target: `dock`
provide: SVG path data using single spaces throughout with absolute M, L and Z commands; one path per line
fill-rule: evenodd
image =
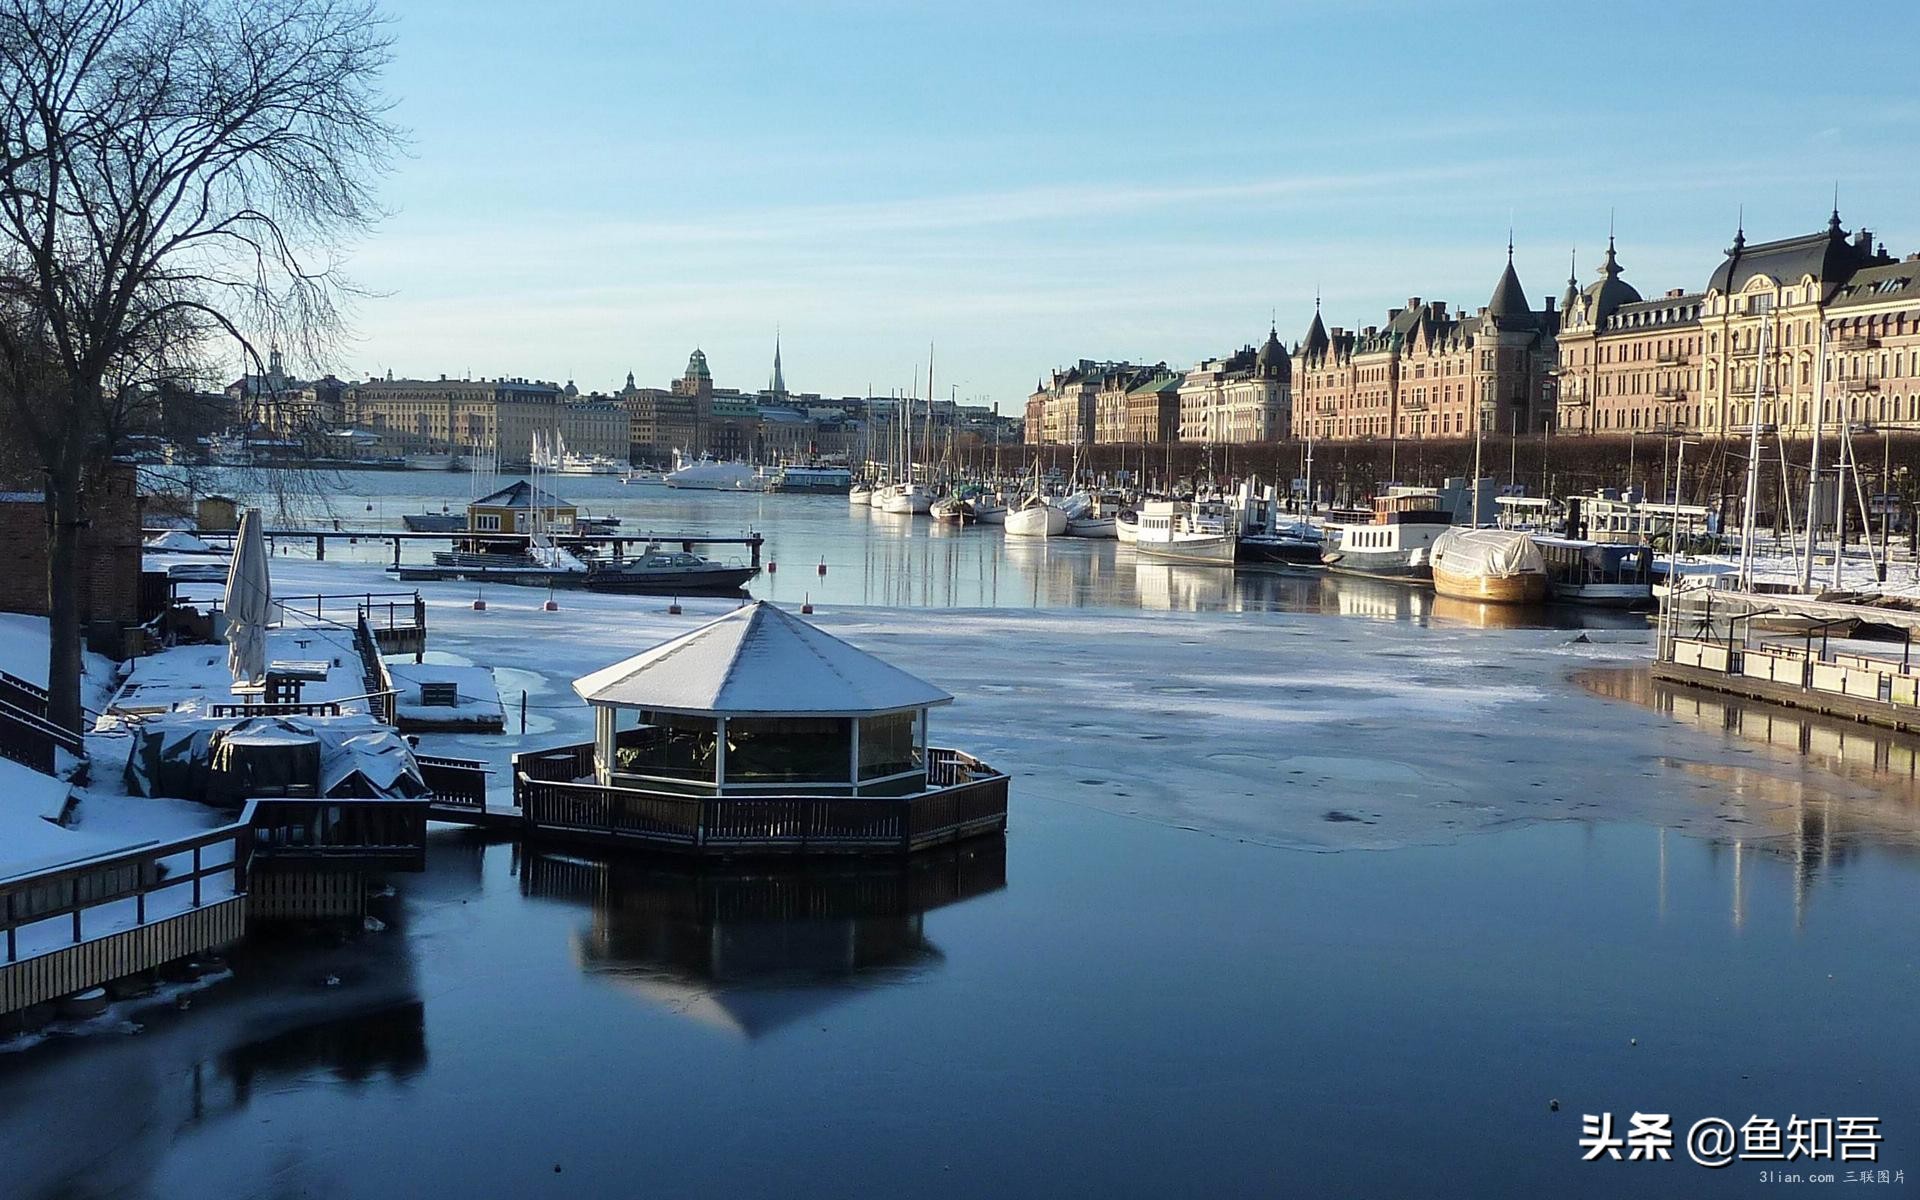
M 1920 731 L 1920 665 L 1915 662 L 1912 643 L 1920 614 L 1901 610 L 1788 596 L 1703 589 L 1685 598 L 1683 609 L 1664 616 L 1656 657 L 1650 669 L 1653 679 L 1738 696 L 1905 733 Z M 1905 636 L 1882 656 L 1831 647 L 1830 633 L 1863 624 L 1899 630 Z M 1777 632 L 1780 626 L 1797 626 L 1792 632 Z
M 407 571 L 416 569 L 401 565 L 401 545 L 418 542 L 451 543 L 474 537 L 484 537 L 488 542 L 531 544 L 531 534 L 514 532 L 477 532 L 464 529 L 446 532 L 332 527 L 319 529 L 282 528 L 263 531 L 269 545 L 280 541 L 313 542 L 316 560 L 325 560 L 327 541 L 392 543 L 392 569 Z M 674 545 L 691 554 L 695 546 L 743 546 L 750 552 L 750 566 L 760 567 L 765 537 L 754 529 L 738 535 L 651 530 L 631 532 L 564 534 L 556 539 L 566 545 L 579 544 L 610 549 L 615 557 L 623 557 L 628 546 Z M 233 531 L 195 530 L 196 535 L 207 541 L 232 540 Z M 155 537 L 175 530 L 155 527 L 142 530 L 144 537 Z M 429 575 L 405 575 L 401 578 L 441 578 Z

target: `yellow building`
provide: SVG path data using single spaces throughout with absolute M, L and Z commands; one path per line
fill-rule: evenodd
M 498 491 L 470 503 L 468 507 L 468 531 L 476 533 L 532 533 L 538 530 L 559 534 L 571 534 L 577 530 L 578 514 L 576 506 L 521 479 Z

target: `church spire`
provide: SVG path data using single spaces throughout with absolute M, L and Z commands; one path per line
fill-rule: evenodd
M 783 373 L 779 331 L 776 327 L 776 345 L 773 361 L 770 391 L 775 399 L 783 399 L 788 395 Z

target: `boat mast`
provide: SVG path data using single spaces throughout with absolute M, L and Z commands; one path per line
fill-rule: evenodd
M 1749 416 L 1749 449 L 1746 486 L 1743 510 L 1742 547 L 1738 579 L 1742 589 L 1750 591 L 1752 587 L 1752 571 L 1753 539 L 1757 500 L 1758 462 L 1760 449 L 1758 420 L 1760 400 L 1764 393 L 1767 374 L 1771 317 L 1760 327 L 1754 394 Z
M 1814 561 L 1817 544 L 1820 463 L 1822 446 L 1822 431 L 1825 419 L 1826 356 L 1827 352 L 1827 323 L 1823 316 L 1820 325 L 1816 352 L 1813 423 L 1807 496 L 1805 555 L 1801 570 L 1800 587 L 1801 592 L 1811 592 Z

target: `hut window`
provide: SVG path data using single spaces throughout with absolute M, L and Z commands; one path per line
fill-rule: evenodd
M 715 768 L 715 723 L 712 718 L 677 714 L 643 713 L 644 725 L 639 729 L 620 733 L 616 739 L 615 766 L 621 771 L 645 775 L 713 781 Z
M 730 782 L 846 781 L 848 768 L 850 722 L 844 718 L 732 718 L 727 723 L 726 779 Z
M 862 718 L 860 729 L 860 778 L 864 780 L 900 774 L 917 769 L 920 765 L 918 748 L 916 742 L 917 712 L 909 711 Z

